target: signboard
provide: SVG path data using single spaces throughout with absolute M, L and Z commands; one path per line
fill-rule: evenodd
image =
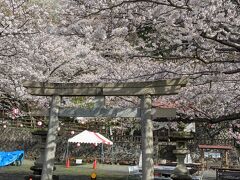
M 221 154 L 217 152 L 204 152 L 204 157 L 218 159 L 216 158 L 221 158 Z

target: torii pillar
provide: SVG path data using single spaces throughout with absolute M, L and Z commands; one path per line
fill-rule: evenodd
M 48 109 L 45 113 L 46 116 L 50 116 L 49 121 L 47 138 L 45 154 L 42 173 L 41 180 L 52 180 L 56 146 L 56 142 L 58 123 L 58 117 L 130 117 L 141 118 L 142 122 L 142 162 L 143 180 L 154 180 L 153 147 L 153 133 L 152 116 L 159 117 L 172 117 L 172 110 L 160 110 L 152 108 L 151 97 L 153 95 L 158 95 L 158 96 L 178 94 L 181 88 L 186 86 L 187 79 L 178 79 L 162 80 L 147 82 L 114 83 L 61 83 L 44 83 L 28 81 L 24 82 L 24 87 L 26 87 L 31 95 L 46 96 L 52 96 L 52 101 L 50 111 Z M 114 108 L 96 107 L 93 109 L 69 108 L 63 108 L 59 107 L 61 96 L 102 96 L 100 97 L 109 96 L 139 96 L 141 99 L 141 108 Z
M 52 178 L 54 167 L 55 156 L 56 148 L 56 140 L 58 133 L 59 122 L 58 118 L 59 108 L 61 100 L 61 97 L 56 95 L 55 94 L 52 98 L 51 106 L 50 111 L 50 115 L 48 127 L 48 132 L 47 136 L 46 143 L 44 158 L 42 172 L 41 180 L 51 180 Z
M 152 100 L 150 95 L 146 95 L 141 97 L 141 111 L 142 131 L 142 175 L 142 179 L 145 180 L 153 180 L 154 178 L 154 172 L 153 149 L 153 127 L 151 115 L 152 105 Z

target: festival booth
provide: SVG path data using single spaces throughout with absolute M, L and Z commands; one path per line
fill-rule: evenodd
M 66 157 L 68 160 L 68 153 L 69 143 L 81 143 L 92 144 L 96 145 L 101 144 L 101 157 L 102 163 L 104 159 L 103 146 L 104 144 L 109 145 L 113 145 L 113 142 L 108 139 L 102 135 L 98 133 L 93 132 L 85 130 L 84 131 L 80 133 L 69 139 L 68 138 L 67 149 L 67 153 Z

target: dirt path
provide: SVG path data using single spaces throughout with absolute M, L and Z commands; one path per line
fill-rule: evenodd
M 128 170 L 127 166 L 113 165 L 109 165 L 97 164 L 97 169 L 95 170 L 92 169 L 92 164 L 86 164 L 84 165 L 74 166 L 70 166 L 70 168 L 66 168 L 65 165 L 56 165 L 56 171 L 54 171 L 54 174 L 59 176 L 59 180 L 90 180 L 90 175 L 93 171 L 96 172 L 97 176 L 97 180 L 126 180 L 128 175 Z M 9 166 L 1 168 L 0 169 L 0 180 L 24 180 L 26 176 L 33 174 L 30 168 L 33 164 L 33 161 L 25 160 L 24 161 L 22 165 L 23 166 Z M 216 175 L 215 171 L 211 170 L 213 171 L 205 171 L 203 174 L 203 180 L 212 180 L 216 179 Z
M 122 180 L 126 179 L 127 171 L 127 166 L 107 165 L 98 164 L 96 170 L 92 170 L 92 164 L 85 164 L 87 165 L 74 166 L 70 166 L 70 168 L 66 168 L 65 165 L 56 165 L 56 171 L 53 173 L 59 176 L 59 180 L 88 180 L 90 179 L 90 175 L 93 171 L 97 173 L 98 180 Z M 0 180 L 24 180 L 26 176 L 33 174 L 30 168 L 33 164 L 33 161 L 25 160 L 24 159 L 22 166 L 9 166 L 0 168 Z

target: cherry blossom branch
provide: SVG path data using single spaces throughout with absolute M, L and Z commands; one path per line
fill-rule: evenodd
M 61 67 L 70 62 L 72 60 L 67 60 L 69 61 L 64 61 L 51 70 L 50 74 L 49 72 L 49 77 L 54 74 L 54 72 L 60 68 Z
M 121 6 L 125 4 L 135 3 L 139 3 L 143 2 L 150 3 L 154 4 L 159 5 L 167 6 L 176 8 L 181 9 L 191 10 L 191 8 L 187 5 L 180 6 L 174 3 L 170 0 L 168 0 L 168 3 L 160 2 L 152 0 L 130 0 L 128 1 L 123 1 L 117 4 L 104 8 L 99 9 L 98 11 L 94 12 L 91 13 L 86 15 L 87 16 L 82 16 L 85 18 L 90 16 L 99 14 L 100 12 L 108 10 L 112 10 L 113 9 Z
M 196 57 L 192 56 L 182 56 L 170 57 L 172 56 L 168 57 L 153 56 L 149 55 L 131 55 L 130 58 L 150 58 L 162 60 L 172 60 L 187 59 L 196 59 Z
M 240 59 L 239 61 L 233 60 L 227 60 L 221 61 L 217 60 L 211 61 L 207 61 L 203 59 L 198 55 L 194 56 L 185 56 L 165 57 L 156 56 L 146 55 L 131 55 L 130 58 L 150 58 L 158 60 L 165 60 L 169 61 L 182 60 L 184 59 L 189 60 L 199 60 L 205 64 L 223 63 L 240 63 Z M 226 73 L 227 75 L 227 72 Z
M 235 49 L 239 52 L 240 52 L 240 45 L 236 43 L 221 39 L 219 39 L 217 35 L 213 36 L 207 35 L 207 33 L 201 33 L 201 36 L 204 38 L 212 40 L 227 46 L 231 47 Z

